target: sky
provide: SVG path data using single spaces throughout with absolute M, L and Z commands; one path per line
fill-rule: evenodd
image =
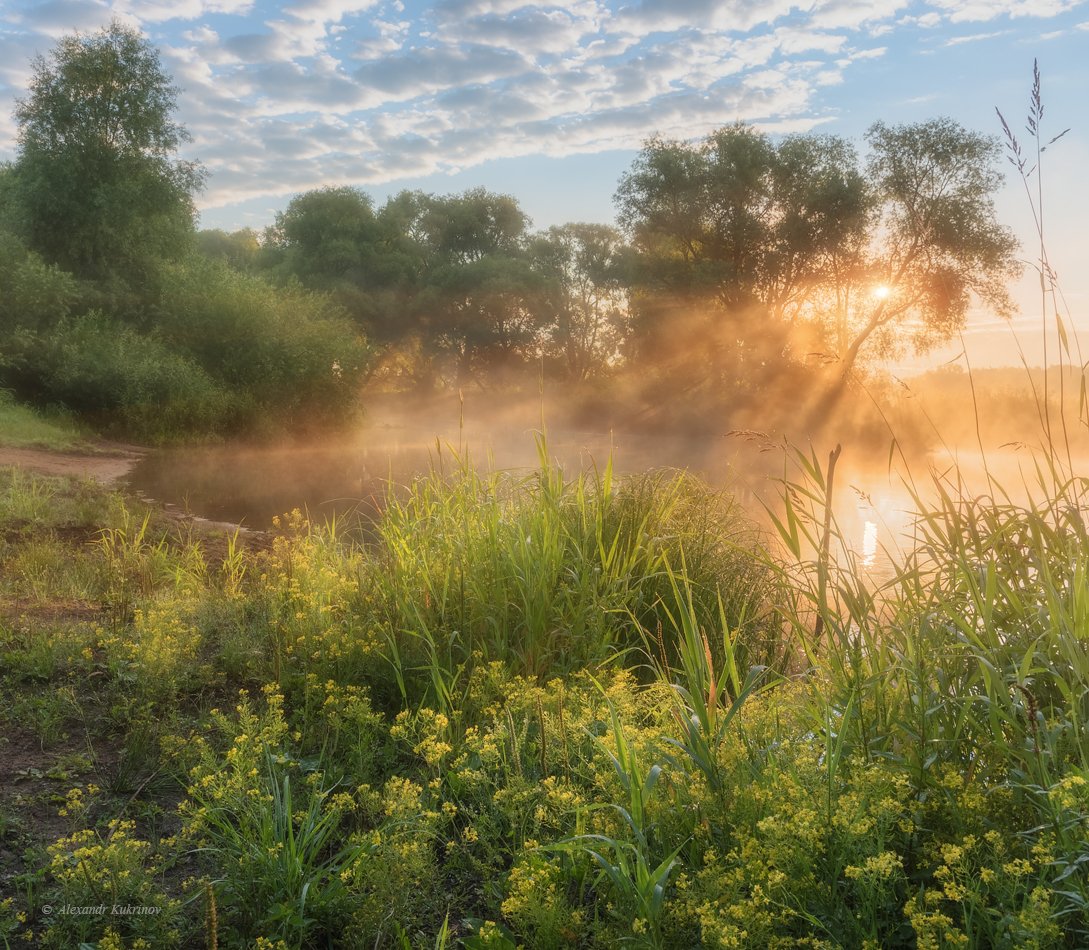
M 691 140 L 739 119 L 775 135 L 812 131 L 840 134 L 859 143 L 872 122 L 907 123 L 947 115 L 976 130 L 998 135 L 997 105 L 1022 138 L 1034 58 L 1041 64 L 1045 137 L 1072 128 L 1045 156 L 1045 226 L 1051 263 L 1064 290 L 1067 320 L 1089 330 L 1089 263 L 1084 233 L 1089 211 L 1089 0 L 580 0 L 559 4 L 503 0 L 291 0 L 0 0 L 0 160 L 14 158 L 17 145 L 13 103 L 26 90 L 35 54 L 47 54 L 60 35 L 99 28 L 115 17 L 145 32 L 180 89 L 178 118 L 193 136 L 183 153 L 202 162 L 210 177 L 199 202 L 202 227 L 264 227 L 297 194 L 329 183 L 359 185 L 379 202 L 406 187 L 444 194 L 480 186 L 514 195 L 539 229 L 569 221 L 613 221 L 616 184 L 651 134 Z M 1012 324 L 974 311 L 964 343 L 976 363 L 1016 363 L 1015 332 L 1030 363 L 1041 359 L 1039 288 L 1030 273 L 1014 290 L 1023 312 Z M 1026 260 L 1036 259 L 1034 220 L 1020 181 L 1012 177 L 998 197 L 999 217 L 1024 240 Z M 928 364 L 954 357 L 960 343 L 930 356 Z

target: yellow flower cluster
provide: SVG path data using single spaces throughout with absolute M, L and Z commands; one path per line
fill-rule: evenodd
M 1056 807 L 1062 810 L 1081 810 L 1083 817 L 1089 812 L 1089 782 L 1080 774 L 1067 775 L 1049 790 L 1048 795 L 1049 801 Z
M 845 870 L 845 876 L 850 879 L 867 879 L 871 881 L 884 881 L 902 873 L 903 867 L 903 861 L 900 855 L 889 851 L 885 851 L 867 858 L 861 866 L 848 865 Z
M 360 552 L 341 546 L 330 528 L 313 527 L 298 510 L 273 523 L 286 532 L 274 538 L 271 550 L 264 555 L 259 585 L 265 597 L 275 606 L 273 624 L 283 656 L 311 673 L 315 668 L 337 670 L 342 662 L 357 660 L 371 654 L 385 642 L 381 632 L 369 624 L 360 624 L 355 621 L 353 606 L 360 598 L 364 560 Z
M 108 823 L 105 836 L 92 829 L 82 829 L 49 845 L 49 873 L 58 890 L 52 903 L 73 906 L 108 904 L 156 909 L 155 913 L 133 917 L 126 928 L 146 928 L 141 936 L 138 932 L 130 948 L 175 945 L 178 935 L 170 922 L 178 913 L 181 903 L 167 897 L 156 883 L 162 869 L 162 861 L 149 843 L 134 836 L 135 822 L 117 819 Z M 63 915 L 55 915 L 48 920 L 49 945 L 69 945 L 73 932 L 69 928 L 81 926 L 81 920 Z M 105 928 L 100 946 L 122 946 L 120 935 Z
M 905 906 L 904 912 L 916 936 L 917 950 L 946 950 L 950 948 L 969 946 L 970 941 L 969 936 L 956 926 L 951 916 L 941 910 L 942 896 L 939 892 L 924 890 L 920 895 L 911 897 Z
M 433 769 L 438 770 L 453 750 L 453 746 L 449 743 L 450 723 L 446 715 L 425 707 L 413 714 L 406 711 L 399 713 L 389 732 L 392 738 L 411 744 L 414 753 L 419 756 Z
M 197 657 L 201 639 L 195 627 L 185 619 L 183 605 L 172 601 L 165 604 L 151 606 L 146 609 L 137 609 L 134 614 L 133 638 L 129 645 L 130 658 L 141 680 L 158 688 L 164 684 L 175 684 L 184 677 Z
M 283 696 L 274 685 L 263 687 L 264 710 L 255 710 L 247 690 L 241 690 L 234 717 L 213 710 L 212 719 L 218 732 L 230 740 L 230 745 L 222 755 L 204 738 L 198 737 L 192 742 L 199 762 L 189 771 L 189 798 L 178 807 L 184 821 L 184 834 L 191 838 L 198 838 L 212 808 L 223 807 L 233 808 L 244 802 L 266 805 L 272 800 L 261 777 L 268 755 L 281 762 L 287 762 L 284 752 L 289 728 L 284 715 Z
M 500 905 L 504 918 L 516 926 L 519 933 L 525 935 L 533 946 L 558 946 L 581 943 L 585 934 L 585 913 L 580 909 L 571 906 L 565 891 L 563 872 L 557 860 L 550 860 L 541 853 L 530 850 L 522 853 L 516 860 L 508 876 L 505 899 Z

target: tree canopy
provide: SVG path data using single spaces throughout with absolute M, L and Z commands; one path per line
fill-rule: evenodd
M 998 143 L 946 119 L 869 129 L 863 155 L 845 138 L 811 133 L 774 138 L 739 122 L 693 142 L 651 138 L 621 179 L 615 196 L 619 227 L 575 222 L 537 232 L 516 198 L 481 188 L 450 196 L 405 190 L 381 204 L 354 185 L 329 185 L 296 195 L 265 231 L 194 231 L 194 195 L 204 181 L 201 168 L 177 155 L 188 134 L 175 119 L 178 93 L 154 49 L 139 33 L 116 21 L 96 34 L 64 36 L 50 53 L 35 60 L 27 96 L 16 107 L 20 141 L 15 162 L 0 165 L 0 286 L 9 298 L 0 379 L 20 392 L 69 404 L 103 403 L 121 369 L 98 358 L 84 361 L 78 387 L 66 380 L 74 338 L 99 348 L 120 325 L 133 333 L 131 393 L 155 391 L 152 367 L 165 346 L 182 360 L 171 363 L 190 419 L 219 418 L 224 429 L 273 405 L 325 414 L 372 371 L 370 339 L 382 354 L 374 377 L 394 386 L 489 386 L 547 378 L 580 385 L 621 377 L 622 388 L 656 404 L 698 385 L 712 405 L 757 407 L 770 389 L 840 392 L 855 366 L 944 341 L 964 326 L 973 300 L 1008 313 L 1007 281 L 1018 271 L 1013 236 L 995 219 Z M 249 409 L 232 408 L 220 388 L 243 388 Z M 817 366 L 836 365 L 825 387 Z
M 18 102 L 15 115 L 19 128 L 19 149 L 14 171 L 18 179 L 19 225 L 31 247 L 47 259 L 81 276 L 100 278 L 115 276 L 132 282 L 146 277 L 157 259 L 176 257 L 191 236 L 194 211 L 192 197 L 204 179 L 199 165 L 173 157 L 178 148 L 189 136 L 173 119 L 178 91 L 163 69 L 157 51 L 136 31 L 116 21 L 94 34 L 64 36 L 48 56 L 35 59 L 28 95 Z
M 1007 312 L 1006 282 L 1017 270 L 1014 238 L 996 219 L 992 197 L 999 183 L 997 143 L 946 119 L 895 127 L 877 123 L 866 135 L 871 155 L 863 166 L 851 144 L 833 136 L 795 135 L 776 143 L 744 124 L 727 127 L 694 144 L 653 138 L 620 182 L 617 198 L 620 219 L 638 250 L 635 284 L 638 327 L 649 337 L 672 335 L 679 310 L 687 315 L 686 336 L 706 342 L 714 376 L 738 371 L 738 362 L 754 351 L 759 362 L 813 353 L 838 363 L 845 378 L 866 348 L 887 354 L 903 339 L 889 330 L 913 317 L 912 343 L 919 351 L 947 338 L 964 324 L 972 294 L 1000 312 Z

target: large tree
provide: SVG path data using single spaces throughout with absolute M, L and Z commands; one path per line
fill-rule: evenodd
M 422 265 L 420 246 L 410 232 L 421 213 L 422 196 L 408 191 L 390 199 L 377 214 L 370 197 L 356 187 L 340 186 L 319 188 L 296 196 L 276 219 L 275 226 L 266 231 L 266 245 L 279 259 L 275 266 L 282 275 L 297 278 L 308 288 L 332 293 L 374 339 L 386 343 L 398 343 L 418 330 L 413 302 Z
M 513 369 L 540 355 L 542 312 L 539 299 L 544 283 L 532 266 L 526 247 L 529 220 L 512 197 L 477 189 L 455 196 L 421 196 L 416 203 L 417 217 L 407 228 L 421 246 L 424 264 L 419 301 L 422 339 L 437 361 L 439 372 L 463 386 L 505 369 Z
M 199 165 L 174 158 L 178 148 L 189 136 L 175 120 L 177 89 L 163 69 L 157 51 L 136 31 L 116 21 L 96 34 L 64 36 L 48 56 L 35 58 L 28 95 L 18 102 L 15 114 L 19 127 L 19 150 L 15 167 L 22 228 L 30 245 L 47 259 L 81 276 L 103 279 L 118 277 L 134 283 L 146 277 L 158 259 L 176 256 L 190 238 L 193 228 L 193 195 L 203 181 Z
M 859 266 L 841 277 L 841 286 L 854 286 L 854 304 L 846 314 L 847 330 L 839 345 L 840 378 L 845 378 L 867 346 L 894 353 L 906 337 L 919 353 L 948 338 L 964 327 L 973 297 L 1001 316 L 1013 313 L 1007 285 L 1022 269 L 1016 255 L 1018 244 L 1012 232 L 997 221 L 993 198 L 1003 179 L 998 169 L 1000 150 L 996 139 L 969 131 L 948 118 L 895 127 L 876 122 L 866 135 L 871 149 L 867 169 L 877 211 L 871 238 L 859 255 Z M 908 335 L 897 329 L 910 320 L 914 326 Z
M 581 382 L 607 373 L 619 360 L 627 331 L 626 247 L 618 231 L 606 225 L 574 223 L 553 227 L 533 240 L 528 250 L 534 268 L 545 280 L 542 296 L 545 350 L 558 373 L 567 380 Z
M 628 228 L 639 253 L 635 292 L 644 335 L 652 340 L 685 338 L 691 352 L 708 352 L 713 376 L 746 371 L 785 355 L 797 358 L 816 351 L 838 363 L 842 382 L 865 352 L 891 352 L 904 340 L 903 326 L 913 324 L 909 342 L 922 351 L 963 326 L 973 294 L 1002 313 L 1009 307 L 1004 284 L 1016 270 L 1014 238 L 995 218 L 992 196 L 999 183 L 996 143 L 947 119 L 891 128 L 879 123 L 869 131 L 870 158 L 863 168 L 851 144 L 833 136 L 791 135 L 779 143 L 743 124 L 723 128 L 698 144 L 652 139 L 620 182 L 617 198 L 621 223 Z M 676 332 L 680 319 L 686 320 L 683 335 Z
M 617 195 L 620 222 L 630 230 L 637 253 L 635 275 L 636 328 L 642 332 L 642 350 L 693 365 L 692 352 L 707 353 L 712 379 L 753 374 L 754 368 L 778 359 L 787 345 L 784 324 L 796 320 L 801 306 L 815 288 L 827 283 L 845 249 L 856 247 L 870 217 L 869 195 L 853 150 L 845 141 L 829 136 L 791 136 L 777 146 L 754 128 L 738 124 L 721 129 L 697 144 L 657 139 L 650 141 L 620 183 Z

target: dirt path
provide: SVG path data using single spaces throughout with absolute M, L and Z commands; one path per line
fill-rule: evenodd
M 104 444 L 99 452 L 61 452 L 44 449 L 7 447 L 0 445 L 0 466 L 12 466 L 41 474 L 91 478 L 105 485 L 110 485 L 127 475 L 145 452 L 138 447 Z

